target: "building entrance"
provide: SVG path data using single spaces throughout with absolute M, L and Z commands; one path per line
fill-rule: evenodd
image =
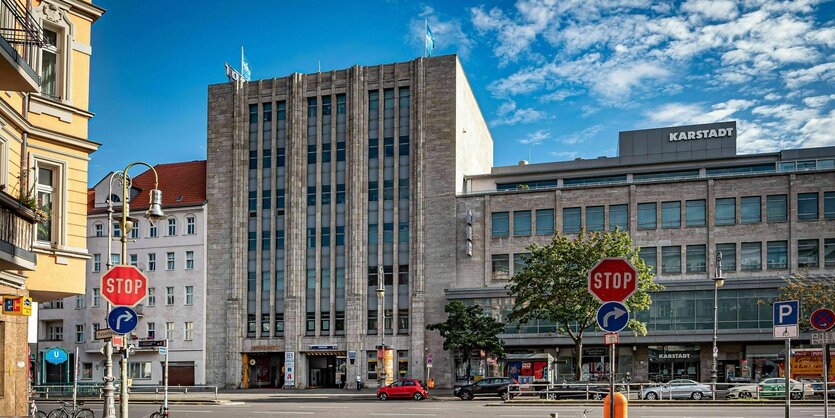
M 307 386 L 310 388 L 338 388 L 343 387 L 347 378 L 345 373 L 346 357 L 344 352 L 306 352 L 308 371 L 308 379 Z
M 283 369 L 284 363 L 284 353 L 245 353 L 242 355 L 243 367 L 243 376 L 242 388 L 279 388 L 283 387 L 284 379 Z M 170 376 L 174 376 L 173 370 Z
M 700 381 L 700 370 L 699 351 L 698 347 L 682 346 L 649 346 L 649 377 L 651 381 L 660 382 L 666 382 L 675 379 L 689 379 Z

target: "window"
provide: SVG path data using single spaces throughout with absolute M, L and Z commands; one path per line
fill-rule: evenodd
M 194 216 L 189 216 L 186 218 L 187 224 L 187 235 L 194 235 L 196 232 L 196 223 L 195 225 L 196 220 Z
M 151 362 L 128 362 L 128 373 L 131 379 L 146 380 L 151 378 Z
M 166 305 L 169 306 L 174 304 L 174 287 L 166 287 Z
M 807 239 L 805 240 L 798 240 L 798 268 L 817 268 L 819 265 L 819 241 L 816 239 Z
M 81 375 L 81 379 L 84 380 L 91 380 L 93 376 L 93 364 L 91 363 L 82 363 Z
M 761 270 L 761 242 L 746 242 L 741 244 L 741 267 L 742 271 L 756 271 Z
M 787 195 L 768 195 L 766 201 L 766 206 L 767 222 L 783 222 L 787 221 Z
M 63 325 L 49 325 L 47 328 L 47 339 L 51 341 L 63 341 Z
M 194 293 L 193 286 L 185 286 L 184 292 L 185 294 L 185 305 L 193 305 Z
M 788 268 L 788 241 L 769 241 L 767 244 L 767 268 L 770 270 L 783 270 Z
M 657 224 L 657 206 L 655 202 L 649 203 L 638 203 L 638 229 L 655 229 Z
M 688 200 L 686 203 L 686 226 L 704 226 L 706 223 L 706 200 Z
M 137 266 L 138 264 L 138 255 L 136 254 L 129 254 L 129 264 L 133 266 Z
M 148 259 L 148 270 L 151 271 L 156 271 L 156 254 L 154 253 L 150 253 L 147 255 Z
M 529 256 L 530 258 L 531 253 L 517 253 L 513 255 L 513 274 L 515 275 L 521 273 L 524 269 L 526 265 L 526 261 Z
M 667 202 L 662 202 L 661 206 L 662 208 L 662 228 L 679 228 L 681 225 L 681 201 L 669 201 Z
M 814 220 L 818 219 L 818 193 L 798 193 L 797 198 L 797 216 L 798 220 Z
M 193 336 L 194 326 L 193 322 L 185 322 L 184 325 L 184 340 L 189 341 L 193 340 Z
M 122 231 L 121 227 L 120 227 L 119 223 L 114 222 L 111 226 L 111 231 L 112 231 L 111 235 L 114 237 L 121 237 Z
M 681 246 L 664 246 L 662 249 L 662 274 L 676 274 L 681 273 Z
M 605 224 L 605 219 L 604 206 L 590 206 L 586 208 L 586 227 L 588 231 L 600 231 L 604 230 Z
M 112 253 L 110 256 L 110 261 L 111 265 L 120 265 L 121 263 L 121 254 L 117 253 Z
M 170 236 L 175 236 L 177 233 L 176 218 L 170 218 L 168 219 L 167 220 L 167 235 Z
M 492 215 L 492 237 L 505 237 L 509 236 L 509 212 L 493 212 Z
M 629 224 L 629 218 L 628 205 L 624 204 L 619 205 L 609 205 L 609 230 L 613 231 L 617 229 L 623 231 L 628 230 Z
M 686 250 L 686 269 L 687 273 L 702 273 L 706 272 L 706 245 L 687 245 Z
M 726 243 L 724 244 L 716 244 L 716 249 L 717 253 L 721 252 L 722 256 L 721 267 L 724 272 L 732 272 L 737 270 L 736 261 L 736 243 Z
M 835 239 L 825 239 L 824 244 L 824 267 L 835 267 Z
M 76 295 L 75 300 L 75 309 L 84 309 L 85 307 L 85 295 Z
M 409 328 L 409 309 L 398 309 L 398 332 L 403 333 L 407 332 Z
M 759 196 L 741 197 L 741 223 L 758 223 L 762 221 L 761 211 L 761 197 Z
M 824 219 L 835 219 L 835 191 L 830 192 L 824 192 Z
M 516 211 L 513 213 L 514 217 L 514 227 L 513 225 L 514 236 L 527 236 L 531 235 L 531 211 Z
M 563 232 L 568 233 L 575 233 L 580 231 L 582 226 L 581 213 L 581 208 L 577 207 L 573 207 L 571 208 L 565 208 L 563 211 Z
M 736 223 L 736 198 L 720 198 L 716 199 L 715 210 L 715 225 L 731 225 Z
M 100 306 L 100 289 L 98 288 L 93 288 L 92 293 L 92 307 L 96 308 Z
M 174 339 L 174 323 L 172 322 L 166 322 L 166 333 L 165 338 L 170 341 Z
M 378 376 L 378 364 L 377 351 L 376 350 L 372 351 L 367 351 L 367 380 L 372 381 L 377 380 Z
M 313 312 L 307 312 L 306 315 L 306 332 L 312 334 L 315 330 L 315 313 Z
M 186 251 L 185 255 L 186 261 L 185 270 L 190 270 L 194 269 L 194 252 L 192 251 Z
M 58 58 L 61 56 L 59 36 L 56 31 L 43 27 L 43 36 L 45 41 L 44 46 L 41 51 L 41 94 L 53 99 L 60 99 L 59 94 L 59 87 L 58 83 L 61 63 Z
M 153 322 L 150 322 L 146 323 L 146 330 L 147 338 L 150 339 L 154 339 L 156 338 L 155 329 L 155 323 Z
M 158 232 L 157 227 L 155 224 L 151 224 L 149 230 L 149 237 L 153 238 L 158 236 Z
M 657 273 L 657 247 L 642 247 L 640 249 L 639 256 L 643 259 L 647 266 L 651 268 L 652 274 Z
M 139 237 L 139 232 L 141 228 L 140 226 L 140 222 L 138 221 L 134 221 L 134 224 L 130 232 L 130 238 L 133 239 L 138 239 Z
M 94 225 L 95 235 L 97 237 L 102 237 L 103 235 L 103 226 L 101 223 L 97 223 Z
M 76 333 L 75 342 L 78 343 L 83 343 L 85 339 L 84 328 L 84 324 L 79 324 L 77 325 L 76 326 Z
M 173 252 L 167 252 L 166 255 L 167 258 L 166 263 L 166 270 L 174 270 L 175 268 L 175 253 Z
M 146 304 L 149 308 L 155 306 L 155 300 L 156 302 L 155 293 L 155 288 L 151 287 L 149 287 L 147 293 Z
M 101 254 L 93 254 L 93 272 L 100 272 L 101 270 Z
M 58 215 L 56 208 L 57 180 L 56 175 L 57 169 L 45 167 L 38 162 L 37 167 L 36 189 L 37 203 L 38 208 L 47 214 L 46 220 L 42 221 L 37 224 L 37 241 L 50 242 L 55 241 L 57 223 L 53 223 Z
M 509 254 L 492 254 L 492 275 L 493 281 L 505 281 L 509 279 Z

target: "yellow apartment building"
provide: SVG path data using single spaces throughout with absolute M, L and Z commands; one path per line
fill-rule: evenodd
M 86 207 L 89 157 L 101 145 L 88 138 L 88 126 L 93 114 L 89 112 L 89 99 L 92 25 L 105 11 L 86 0 L 0 0 L 0 293 L 4 298 L 4 308 L 30 304 L 25 296 L 39 303 L 51 302 L 68 296 L 85 294 L 85 268 L 89 257 L 86 247 Z M 0 416 L 27 415 L 27 394 L 30 358 L 27 340 L 28 317 L 4 310 L 0 315 L 0 388 Z M 64 330 L 57 321 L 41 330 L 48 341 L 71 337 L 74 330 Z

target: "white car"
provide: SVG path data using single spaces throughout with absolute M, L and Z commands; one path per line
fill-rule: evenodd
M 785 378 L 768 378 L 757 384 L 749 384 L 733 387 L 729 389 L 726 395 L 728 399 L 769 398 L 785 398 Z M 807 396 L 812 396 L 814 393 L 814 389 L 811 384 L 804 384 L 791 378 L 791 392 L 790 397 L 794 400 L 800 400 Z
M 659 386 L 645 388 L 641 391 L 640 398 L 648 400 L 669 399 L 688 399 L 699 400 L 712 397 L 712 392 L 710 387 L 692 380 L 686 379 L 675 379 L 663 385 Z

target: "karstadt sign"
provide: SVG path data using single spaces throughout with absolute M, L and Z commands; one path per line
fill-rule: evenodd
M 735 128 L 721 128 L 719 129 L 713 129 L 695 130 L 669 133 L 669 141 L 673 142 L 689 140 L 698 140 L 714 138 L 732 137 Z

